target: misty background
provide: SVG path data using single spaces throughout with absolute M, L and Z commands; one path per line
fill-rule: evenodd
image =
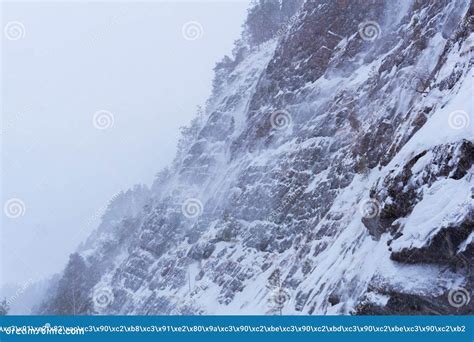
M 138 183 L 150 185 L 156 173 L 173 160 L 180 127 L 185 125 L 195 116 L 197 105 L 203 106 L 210 92 L 214 65 L 226 54 L 231 54 L 234 40 L 239 37 L 249 1 L 189 2 L 154 2 L 2 2 L 1 78 L 2 134 L 1 183 L 2 209 L 10 199 L 20 199 L 24 204 L 24 212 L 18 218 L 2 214 L 1 239 L 0 285 L 36 281 L 60 271 L 67 261 L 68 257 L 98 224 L 101 212 L 115 194 Z M 11 20 L 25 25 L 22 39 L 8 40 L 4 28 Z M 94 126 L 94 113 L 112 113 L 112 121 L 105 130 Z M 198 38 L 183 36 L 183 25 L 189 22 L 198 22 Z

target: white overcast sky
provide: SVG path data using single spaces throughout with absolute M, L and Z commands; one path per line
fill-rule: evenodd
M 84 224 L 116 193 L 139 183 L 150 184 L 156 172 L 170 163 L 174 155 L 180 126 L 187 124 L 194 115 L 197 104 L 201 106 L 209 95 L 214 64 L 226 54 L 230 54 L 234 40 L 239 37 L 249 1 L 213 1 L 195 1 L 190 2 L 162 1 L 137 3 L 132 1 L 108 2 L 2 2 L 1 78 L 2 82 L 1 102 L 2 110 L 2 209 L 10 198 L 22 199 L 26 209 L 23 216 L 12 218 L 2 214 L 0 282 L 23 282 L 29 279 L 35 280 L 61 270 L 70 254 L 95 226 L 84 229 Z M 97 130 L 92 123 L 94 112 L 105 110 L 113 114 L 115 124 L 107 130 Z M 182 33 L 182 25 L 190 21 L 199 22 L 204 30 L 198 40 L 185 40 Z M 9 40 L 5 28 L 13 20 L 24 26 L 24 36 L 17 40 Z

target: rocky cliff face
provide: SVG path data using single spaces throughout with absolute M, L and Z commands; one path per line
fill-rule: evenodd
M 241 41 L 237 42 L 233 58 L 227 57 L 217 65 L 213 93 L 205 109 L 184 132 L 174 164 L 159 174 L 151 189 L 138 187 L 112 201 L 100 227 L 72 257 L 62 277 L 41 308 L 40 313 L 73 314 L 337 314 L 466 314 L 474 311 L 470 298 L 473 286 L 474 236 L 473 192 L 474 128 L 472 113 L 474 4 L 467 0 L 388 1 L 310 0 L 302 2 L 260 1 L 250 12 Z

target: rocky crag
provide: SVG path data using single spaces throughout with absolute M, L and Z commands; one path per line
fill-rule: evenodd
M 351 0 L 265 1 L 254 2 L 233 53 L 216 65 L 213 92 L 205 108 L 184 131 L 175 160 L 170 167 L 160 172 L 151 188 L 138 186 L 112 200 L 98 228 L 71 258 L 60 279 L 51 286 L 51 291 L 38 312 L 45 314 L 344 314 L 473 314 L 474 240 L 473 162 L 474 158 L 473 81 L 474 4 L 469 0 L 383 1 Z

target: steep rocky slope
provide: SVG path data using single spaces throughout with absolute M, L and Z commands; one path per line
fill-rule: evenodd
M 385 1 L 320 0 L 301 2 L 260 1 L 250 12 L 241 40 L 236 43 L 234 54 L 217 65 L 213 93 L 205 109 L 184 132 L 176 158 L 169 168 L 159 173 L 151 189 L 138 187 L 112 201 L 100 227 L 70 260 L 61 279 L 54 287 L 39 312 L 62 314 L 396 314 L 466 314 L 474 311 L 470 298 L 473 285 L 474 237 L 473 191 L 474 129 L 472 114 L 474 5 L 469 0 Z

